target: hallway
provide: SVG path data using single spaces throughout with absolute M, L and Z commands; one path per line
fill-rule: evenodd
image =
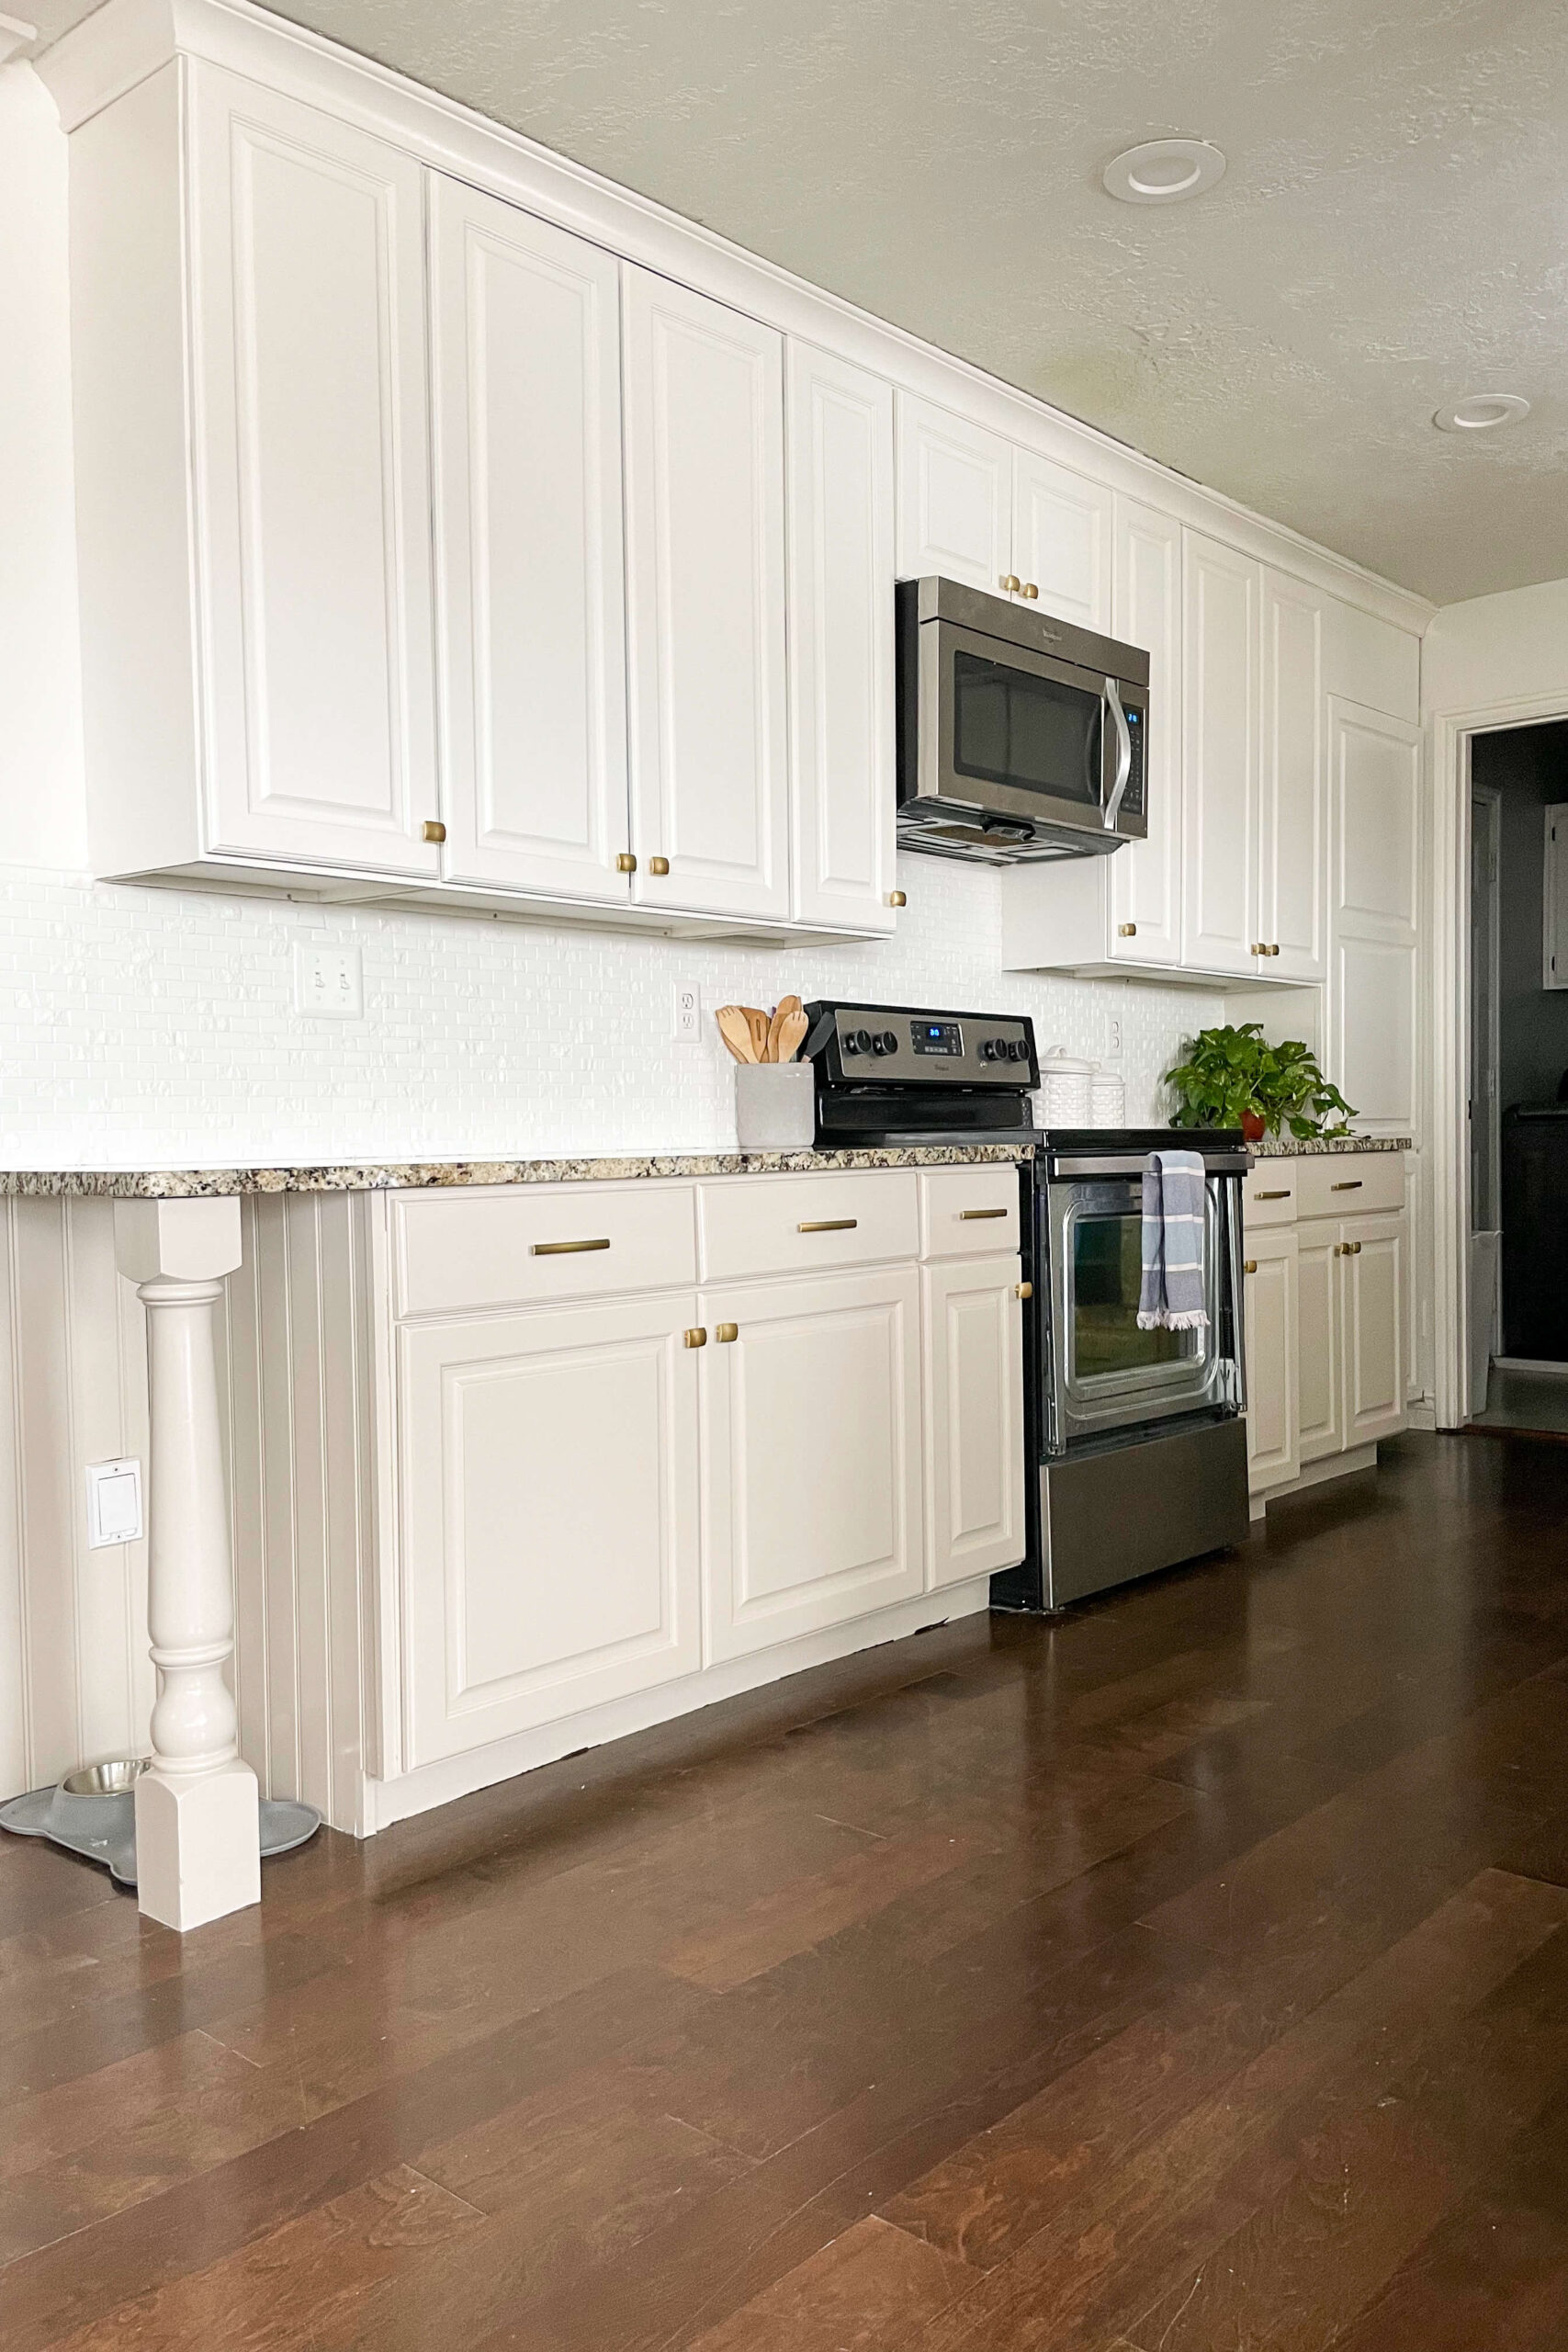
M 1407 1436 L 1371 1473 L 1275 1507 L 1246 1548 L 1045 1623 L 981 1617 L 862 1656 L 427 1815 L 360 1849 L 333 1835 L 267 1867 L 264 1905 L 179 1939 L 147 1924 L 94 1868 L 29 1843 L 0 1839 L 0 2331 L 9 2352 L 526 2347 L 526 2352 L 1204 2352 L 1269 2345 L 1303 2352 L 1543 2352 L 1568 2335 L 1568 1448 Z

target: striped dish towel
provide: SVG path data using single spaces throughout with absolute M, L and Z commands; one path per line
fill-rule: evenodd
M 1206 1181 L 1202 1157 L 1195 1151 L 1172 1150 L 1151 1153 L 1142 1182 L 1142 1278 L 1137 1323 L 1140 1329 L 1207 1328 L 1205 1263 Z

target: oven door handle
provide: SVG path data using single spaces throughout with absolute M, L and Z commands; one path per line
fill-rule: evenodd
M 1111 676 L 1105 679 L 1105 697 L 1115 724 L 1118 744 L 1116 772 L 1111 789 L 1104 807 L 1104 825 L 1108 831 L 1115 831 L 1122 798 L 1131 777 L 1133 752 L 1130 730 L 1120 695 L 1118 682 Z
M 1141 1176 L 1146 1168 L 1149 1153 L 1114 1157 L 1062 1157 L 1050 1159 L 1047 1169 L 1047 1182 L 1084 1177 L 1118 1177 L 1130 1179 Z M 1203 1154 L 1205 1175 L 1246 1175 L 1251 1163 L 1244 1150 L 1233 1153 L 1216 1152 Z

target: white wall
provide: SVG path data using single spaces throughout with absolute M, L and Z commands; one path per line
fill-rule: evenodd
M 1561 692 L 1563 710 L 1568 713 L 1568 582 L 1565 578 L 1443 607 L 1430 624 L 1422 647 L 1422 701 L 1427 713 L 1483 710 L 1494 706 L 1537 700 Z

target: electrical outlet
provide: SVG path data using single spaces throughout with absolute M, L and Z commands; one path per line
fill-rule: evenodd
M 1111 1059 L 1120 1059 L 1122 1052 L 1122 1025 L 1120 1018 L 1113 1018 L 1109 1022 L 1107 1057 Z
M 295 1010 L 308 1015 L 344 1018 L 363 1017 L 365 1008 L 362 952 L 358 947 L 333 948 L 297 944 L 295 952 Z
M 694 984 L 676 983 L 673 989 L 671 1037 L 677 1042 L 697 1042 L 700 1036 L 700 999 L 698 988 Z

